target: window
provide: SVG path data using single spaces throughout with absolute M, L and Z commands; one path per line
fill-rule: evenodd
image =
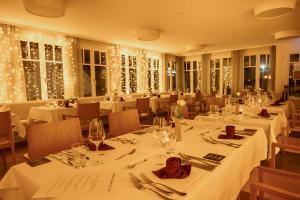
M 48 98 L 51 99 L 57 99 L 64 98 L 64 84 L 63 73 L 62 52 L 62 47 L 56 45 L 46 44 L 44 45 L 45 51 L 46 71 L 47 88 Z
M 271 78 L 271 72 L 270 59 L 270 55 L 268 54 L 264 54 L 260 55 L 260 65 L 259 69 L 260 75 L 260 88 L 263 89 L 265 90 L 263 91 L 268 91 L 269 81 Z
M 184 63 L 184 86 L 185 92 L 195 92 L 196 90 L 201 88 L 201 74 L 202 74 L 201 70 L 200 61 L 187 61 L 185 62 Z
M 289 91 L 290 95 L 300 95 L 300 76 L 299 78 L 300 72 L 300 53 L 292 53 L 294 54 L 290 54 L 289 71 Z
M 137 60 L 136 56 L 128 55 L 121 55 L 121 89 L 123 93 L 137 93 Z M 128 91 L 127 89 L 128 87 Z
M 231 94 L 232 82 L 232 73 L 231 58 L 223 58 L 222 70 L 223 76 L 223 94 Z
M 22 41 L 20 41 L 22 58 L 23 64 L 24 72 L 26 87 L 26 91 L 27 99 L 28 101 L 42 99 L 41 88 L 40 62 L 39 45 L 39 44 L 34 42 Z
M 176 66 L 176 62 L 174 61 L 172 61 L 168 63 L 167 74 L 167 90 L 172 91 L 178 90 L 177 89 L 177 85 L 176 78 L 177 80 Z
M 156 59 L 148 58 L 148 68 L 147 72 L 148 84 L 148 91 L 150 92 L 155 91 L 159 91 L 159 67 L 160 69 L 159 63 L 159 59 Z
M 255 89 L 256 77 L 256 56 L 254 55 L 250 56 L 244 56 L 244 88 L 249 89 Z
M 128 56 L 129 63 L 128 67 L 129 65 L 129 87 L 130 91 L 128 92 L 132 93 L 136 93 L 137 91 L 137 64 L 136 57 L 134 56 Z
M 210 61 L 210 92 L 213 93 L 218 93 L 220 89 L 220 59 L 214 59 Z
M 82 77 L 82 90 L 83 96 L 87 97 L 88 96 L 102 96 L 106 94 L 107 92 L 107 77 L 106 54 L 105 50 L 89 49 L 81 49 L 81 55 Z

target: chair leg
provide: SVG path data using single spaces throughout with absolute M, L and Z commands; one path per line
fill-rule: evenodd
M 13 145 L 11 148 L 11 152 L 13 160 L 13 163 L 16 164 L 16 159 L 15 148 Z
M 7 164 L 5 156 L 4 150 L 0 150 L 0 152 L 4 166 L 4 169 L 7 170 Z

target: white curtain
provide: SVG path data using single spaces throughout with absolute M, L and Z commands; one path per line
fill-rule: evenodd
M 1 54 L 0 63 L 0 103 L 5 103 L 21 101 L 26 101 L 26 93 L 24 75 L 21 58 L 21 52 L 19 46 L 19 35 L 18 30 L 16 27 L 8 25 L 0 24 L 0 50 Z

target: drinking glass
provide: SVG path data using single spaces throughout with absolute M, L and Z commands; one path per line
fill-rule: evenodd
M 175 122 L 176 119 L 179 118 L 179 109 L 178 105 L 172 105 L 171 107 L 171 111 L 170 116 L 173 122 Z
M 83 143 L 76 143 L 71 146 L 72 151 L 73 165 L 76 169 L 80 168 L 84 168 L 86 165 L 86 158 L 87 148 L 85 144 Z
M 165 138 L 166 152 L 167 154 L 171 154 L 175 153 L 176 147 L 176 137 L 175 130 L 173 130 L 170 128 L 171 129 L 167 129 L 166 132 Z
M 105 133 L 102 121 L 97 119 L 92 119 L 94 120 L 91 120 L 89 128 L 89 133 L 88 138 L 91 143 L 95 144 L 97 150 L 100 144 L 105 138 Z
M 161 137 L 160 136 L 160 132 L 166 124 L 165 119 L 164 117 L 155 117 L 153 121 L 154 136 L 157 138 Z

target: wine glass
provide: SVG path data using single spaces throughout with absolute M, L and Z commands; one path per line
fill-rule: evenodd
M 179 114 L 178 111 L 179 107 L 178 109 L 178 105 L 172 105 L 171 107 L 171 111 L 170 116 L 173 122 L 175 122 L 175 120 L 179 117 L 178 114 Z
M 100 144 L 105 138 L 105 133 L 102 121 L 97 119 L 92 119 L 90 122 L 89 130 L 89 134 L 88 137 L 89 141 L 95 144 L 96 148 L 97 150 Z
M 153 121 L 154 136 L 157 138 L 159 137 L 159 132 L 161 128 L 161 117 L 155 117 Z

